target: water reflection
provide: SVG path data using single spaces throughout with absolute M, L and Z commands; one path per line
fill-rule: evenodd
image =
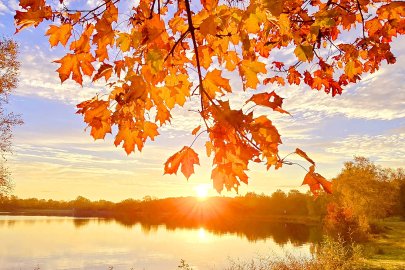
M 129 217 L 115 218 L 116 222 L 122 225 L 130 228 L 136 224 L 140 224 L 144 233 L 149 233 L 157 230 L 158 226 L 164 225 L 166 230 L 173 231 L 177 229 L 197 229 L 202 228 L 216 235 L 234 234 L 240 237 L 245 238 L 249 241 L 253 242 L 270 238 L 274 240 L 277 244 L 282 245 L 289 242 L 299 246 L 306 243 L 313 242 L 319 242 L 321 238 L 321 231 L 319 226 L 312 226 L 303 224 L 285 223 L 271 221 L 267 221 L 262 219 L 251 219 L 234 217 L 227 219 L 222 219 L 205 221 L 185 218 L 181 217 L 172 216 L 163 218 L 143 217 Z
M 281 256 L 285 250 L 309 256 L 311 247 L 308 243 L 318 241 L 319 237 L 316 227 L 300 224 L 280 223 L 242 218 L 223 219 L 198 220 L 169 216 L 165 217 L 99 218 L 48 217 L 0 216 L 0 234 L 3 244 L 0 248 L 0 264 L 2 269 L 33 269 L 38 265 L 41 270 L 70 269 L 107 269 L 110 265 L 117 269 L 176 269 L 180 259 L 185 259 L 192 264 L 194 269 L 213 269 L 213 262 L 218 267 L 214 269 L 221 269 L 220 265 L 226 265 L 227 257 L 251 259 L 261 252 L 275 251 Z
M 74 218 L 73 221 L 75 227 L 78 228 L 82 227 L 86 225 L 90 222 L 90 219 L 86 218 Z
M 160 216 L 125 216 L 110 218 L 85 218 L 79 217 L 68 219 L 61 217 L 51 217 L 47 218 L 33 217 L 23 220 L 13 219 L 15 220 L 0 219 L 0 227 L 5 225 L 9 227 L 14 226 L 16 222 L 23 222 L 28 225 L 40 222 L 72 222 L 77 230 L 87 226 L 92 222 L 100 224 L 107 224 L 114 222 L 129 229 L 139 224 L 142 232 L 147 235 L 156 233 L 159 227 L 163 227 L 168 231 L 175 231 L 179 229 L 190 229 L 199 230 L 199 235 L 208 232 L 218 236 L 230 234 L 246 239 L 251 242 L 262 240 L 271 239 L 279 245 L 283 245 L 287 243 L 291 243 L 296 246 L 300 246 L 306 243 L 315 243 L 320 241 L 322 236 L 320 227 L 315 225 L 311 225 L 281 222 L 276 222 L 263 219 L 259 219 L 239 217 L 211 219 L 198 219 L 181 216 L 172 215 Z

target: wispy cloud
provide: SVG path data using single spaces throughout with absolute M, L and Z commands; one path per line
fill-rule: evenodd
M 353 154 L 368 157 L 379 163 L 384 163 L 384 165 L 395 166 L 403 166 L 405 161 L 405 132 L 395 134 L 384 134 L 372 136 L 373 135 L 351 135 L 344 139 L 332 143 L 330 147 L 326 148 L 326 152 L 337 154 L 348 159 L 352 158 Z
M 59 65 L 52 62 L 59 58 L 53 51 L 44 49 L 37 45 L 35 47 L 36 54 L 32 54 L 32 47 L 24 46 L 20 57 L 22 65 L 20 72 L 20 80 L 19 87 L 13 92 L 17 95 L 31 97 L 35 96 L 48 99 L 62 101 L 71 104 L 76 104 L 82 101 L 90 98 L 97 94 L 102 94 L 106 91 L 103 83 L 99 83 L 95 84 L 91 83 L 89 79 L 85 78 L 84 79 L 83 87 L 70 80 L 69 80 L 62 84 L 56 71 Z
M 12 12 L 7 6 L 3 0 L 0 0 L 0 15 L 11 14 L 12 14 Z
M 8 3 L 9 8 L 14 11 L 14 10 L 18 10 L 22 7 L 19 6 L 19 2 L 16 0 L 9 0 Z

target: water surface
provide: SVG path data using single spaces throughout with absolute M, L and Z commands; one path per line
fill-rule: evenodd
M 310 246 L 318 237 L 316 232 L 319 229 L 297 224 L 267 223 L 260 222 L 261 226 L 247 224 L 235 225 L 229 228 L 210 226 L 184 226 L 177 227 L 172 224 L 153 225 L 146 222 L 131 224 L 111 219 L 62 217 L 24 216 L 0 216 L 0 269 L 33 269 L 38 268 L 42 270 L 73 269 L 108 269 L 112 266 L 116 269 L 176 269 L 182 258 L 195 269 L 220 269 L 229 263 L 229 258 L 247 260 L 261 256 L 282 256 L 286 251 L 297 255 L 310 256 Z M 255 227 L 259 227 L 255 235 Z

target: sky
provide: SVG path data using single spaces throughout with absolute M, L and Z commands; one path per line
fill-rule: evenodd
M 81 195 L 93 200 L 104 199 L 118 201 L 128 198 L 140 199 L 147 195 L 157 197 L 194 196 L 198 185 L 205 185 L 209 190 L 209 195 L 219 195 L 214 191 L 210 178 L 211 160 L 205 156 L 203 135 L 195 144 L 195 149 L 199 154 L 201 166 L 196 168 L 196 173 L 187 181 L 183 175 L 163 175 L 163 165 L 168 157 L 193 141 L 191 130 L 199 124 L 199 119 L 185 109 L 177 108 L 171 124 L 160 129 L 160 136 L 153 142 L 148 142 L 143 151 L 127 155 L 122 148 L 113 146 L 113 136 L 108 136 L 103 140 L 94 141 L 86 127 L 81 116 L 76 114 L 76 104 L 106 90 L 103 83 L 92 84 L 87 81 L 82 87 L 69 80 L 61 84 L 56 71 L 58 67 L 53 61 L 62 57 L 65 49 L 59 47 L 51 49 L 45 36 L 46 26 L 41 24 L 38 28 L 31 28 L 14 35 L 15 27 L 13 21 L 14 10 L 19 7 L 16 0 L 0 0 L 0 36 L 11 37 L 20 44 L 20 81 L 11 98 L 7 109 L 21 115 L 25 124 L 14 129 L 13 154 L 7 158 L 14 184 L 12 194 L 24 198 L 32 197 L 69 200 Z M 317 171 L 327 178 L 334 178 L 343 167 L 343 162 L 352 160 L 354 156 L 364 156 L 381 166 L 397 168 L 405 166 L 405 37 L 394 39 L 392 46 L 398 63 L 391 65 L 384 64 L 378 72 L 370 75 L 364 75 L 360 83 L 346 87 L 342 95 L 334 97 L 318 91 L 296 86 L 273 87 L 278 94 L 285 98 L 283 106 L 293 116 L 270 114 L 282 137 L 283 143 L 280 147 L 281 157 L 299 147 L 317 162 Z M 250 178 L 248 185 L 242 184 L 239 194 L 250 192 L 270 194 L 278 189 L 286 191 L 297 189 L 304 192 L 309 189 L 301 184 L 306 172 L 298 166 L 286 166 L 276 171 L 260 165 L 252 165 L 248 174 Z M 239 87 L 238 82 L 230 77 L 233 88 Z M 306 166 L 305 162 L 293 157 L 292 160 Z M 233 196 L 235 192 L 223 192 L 222 195 Z M 88 0 L 87 5 L 94 5 L 94 1 Z M 230 97 L 236 100 L 241 97 Z

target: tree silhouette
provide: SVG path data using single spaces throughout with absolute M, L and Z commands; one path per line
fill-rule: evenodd
M 16 43 L 9 39 L 1 39 L 0 42 L 0 152 L 1 156 L 0 165 L 0 195 L 8 192 L 11 188 L 10 179 L 10 174 L 5 163 L 5 154 L 11 152 L 12 138 L 12 127 L 16 125 L 22 124 L 21 118 L 15 114 L 6 112 L 5 107 L 8 101 L 8 96 L 13 89 L 16 88 L 18 80 L 19 63 L 17 59 L 17 53 L 18 47 Z

